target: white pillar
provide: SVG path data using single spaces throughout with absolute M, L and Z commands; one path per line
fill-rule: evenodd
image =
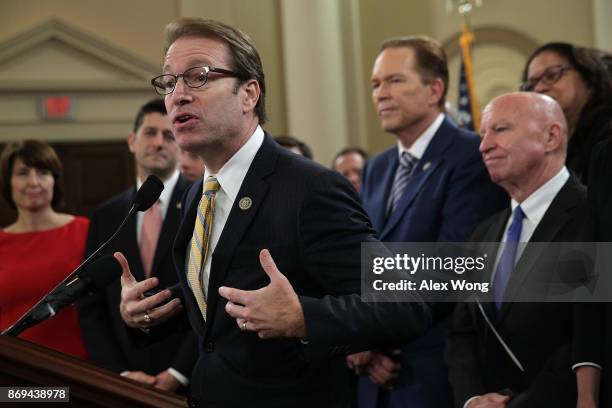
M 349 144 L 348 105 L 346 88 L 347 80 L 345 73 L 343 43 L 342 39 L 340 2 L 325 0 L 281 0 L 281 22 L 283 37 L 283 53 L 287 110 L 287 126 L 289 134 L 304 141 L 312 148 L 316 161 L 328 165 L 337 151 Z
M 612 1 L 608 0 L 593 0 L 593 18 L 594 26 L 593 24 L 594 36 L 594 46 L 612 53 Z

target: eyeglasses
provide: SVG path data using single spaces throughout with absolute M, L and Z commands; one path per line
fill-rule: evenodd
M 151 80 L 151 83 L 158 94 L 163 95 L 171 94 L 174 90 L 178 81 L 178 79 L 182 77 L 185 84 L 191 88 L 198 88 L 204 86 L 207 82 L 209 73 L 212 72 L 223 74 L 234 77 L 241 77 L 238 73 L 229 70 L 207 66 L 198 66 L 187 69 L 184 73 L 175 75 L 171 74 L 164 74 L 156 77 Z
M 550 86 L 554 84 L 562 78 L 566 71 L 574 69 L 570 66 L 566 65 L 558 65 L 549 68 L 544 71 L 540 76 L 529 79 L 522 83 L 520 87 L 521 91 L 533 91 L 540 82 L 546 86 Z

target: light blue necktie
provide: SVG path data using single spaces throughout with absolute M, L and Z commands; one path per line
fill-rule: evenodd
M 500 258 L 495 276 L 494 283 L 495 301 L 498 311 L 501 307 L 507 285 L 514 267 L 518 244 L 521 235 L 522 227 L 522 222 L 525 216 L 520 206 L 517 206 L 514 211 L 512 221 L 506 235 L 506 241 Z
M 399 199 L 402 195 L 409 180 L 414 170 L 417 159 L 405 150 L 401 155 L 399 161 L 388 202 L 387 207 L 387 216 L 390 216 L 396 209 Z

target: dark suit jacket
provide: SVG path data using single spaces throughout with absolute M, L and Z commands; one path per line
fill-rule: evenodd
M 482 303 L 485 312 L 499 333 L 524 367 L 525 372 L 520 372 L 495 337 L 475 303 L 461 303 L 457 305 L 447 340 L 446 359 L 449 366 L 449 377 L 453 388 L 456 406 L 461 407 L 471 397 L 510 388 L 516 395 L 508 407 L 576 407 L 576 384 L 575 375 L 571 368 L 573 364 L 581 362 L 600 362 L 599 352 L 591 343 L 589 305 L 566 303 L 515 303 L 505 302 L 498 313 L 494 303 Z M 587 208 L 586 189 L 572 176 L 556 196 L 531 237 L 530 242 L 567 242 L 592 241 L 592 223 Z M 544 270 L 536 249 L 527 245 L 512 274 L 505 293 L 507 297 L 534 286 Z M 475 242 L 500 242 L 511 210 L 505 210 L 480 224 L 470 239 Z
M 196 209 L 202 193 L 202 182 L 196 183 L 188 193 L 184 207 L 186 213 L 175 243 L 174 254 L 191 323 L 198 337 L 200 356 L 192 378 L 192 400 L 206 407 L 325 407 L 344 406 L 348 397 L 344 355 L 383 342 L 400 343 L 423 331 L 429 323 L 428 309 L 423 304 L 391 303 L 367 304 L 355 293 L 360 293 L 360 243 L 374 241 L 374 233 L 351 185 L 340 175 L 281 148 L 267 134 L 247 173 L 212 256 L 207 317 L 204 321 L 186 279 L 185 268 L 186 250 L 193 231 Z M 266 286 L 269 281 L 259 262 L 259 251 L 269 249 L 279 269 L 289 280 L 300 297 L 304 313 L 309 343 L 306 347 L 297 339 L 260 340 L 254 332 L 242 332 L 224 309 L 226 301 L 217 294 L 221 285 L 251 290 Z M 253 205 L 244 211 L 238 204 L 242 197 L 250 197 Z
M 170 367 L 174 368 L 189 378 L 197 353 L 194 336 L 185 316 L 165 324 L 156 330 L 156 335 L 144 342 L 139 340 L 125 324 L 120 316 L 119 309 L 121 286 L 119 279 L 107 287 L 105 291 L 89 295 L 77 304 L 80 323 L 87 349 L 93 362 L 116 372 L 128 370 L 138 370 L 154 375 Z M 180 199 L 191 183 L 180 175 L 172 194 L 157 245 L 152 268 L 152 275 L 159 279 L 159 288 L 165 288 L 176 284 L 178 280 L 172 259 L 172 244 L 180 223 Z M 92 217 L 87 244 L 86 255 L 88 256 L 110 237 L 128 212 L 137 190 L 132 188 L 108 200 L 95 210 Z M 136 234 L 136 216 L 132 216 L 123 230 L 103 253 L 110 254 L 120 250 L 127 258 L 133 275 L 139 281 L 143 280 L 144 276 Z
M 363 183 L 362 202 L 371 219 L 380 240 L 387 242 L 431 242 L 442 241 L 463 242 L 479 222 L 508 205 L 507 194 L 491 181 L 478 149 L 480 140 L 474 133 L 458 128 L 446 117 L 420 160 L 399 201 L 395 212 L 387 219 L 385 213 L 399 159 L 396 145 L 366 163 Z M 443 346 L 446 317 L 450 312 L 449 303 L 434 306 L 434 322 L 439 322 L 430 332 L 405 347 L 400 357 L 403 368 L 401 377 L 397 380 L 390 398 L 389 407 L 402 407 L 408 404 L 424 408 L 441 408 L 449 405 L 450 399 L 443 360 Z M 364 377 L 360 386 L 360 407 L 373 406 L 378 388 Z
M 593 149 L 591 164 L 589 173 L 588 196 L 596 228 L 596 240 L 602 242 L 612 242 L 612 182 L 612 138 L 608 138 L 602 142 L 597 144 Z M 602 348 L 604 367 L 612 367 L 612 303 L 607 302 L 600 306 L 598 312 L 599 319 L 595 325 L 599 330 L 596 336 L 602 340 Z M 612 376 L 608 369 L 604 369 L 602 373 L 600 391 L 600 406 L 605 407 L 612 405 Z M 612 132 L 608 127 L 608 133 Z

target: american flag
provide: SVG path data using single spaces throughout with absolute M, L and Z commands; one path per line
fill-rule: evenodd
M 463 27 L 459 41 L 461 49 L 461 61 L 459 85 L 459 98 L 458 102 L 459 118 L 459 125 L 474 131 L 478 132 L 480 121 L 480 113 L 475 93 L 475 88 L 473 74 L 473 65 L 472 60 L 471 45 L 474 40 L 474 35 L 470 30 L 466 22 Z
M 462 57 L 461 61 L 459 81 L 458 96 L 458 124 L 461 127 L 474 131 L 474 125 L 472 115 L 472 106 L 470 96 L 468 90 L 468 85 L 465 70 L 465 66 Z

